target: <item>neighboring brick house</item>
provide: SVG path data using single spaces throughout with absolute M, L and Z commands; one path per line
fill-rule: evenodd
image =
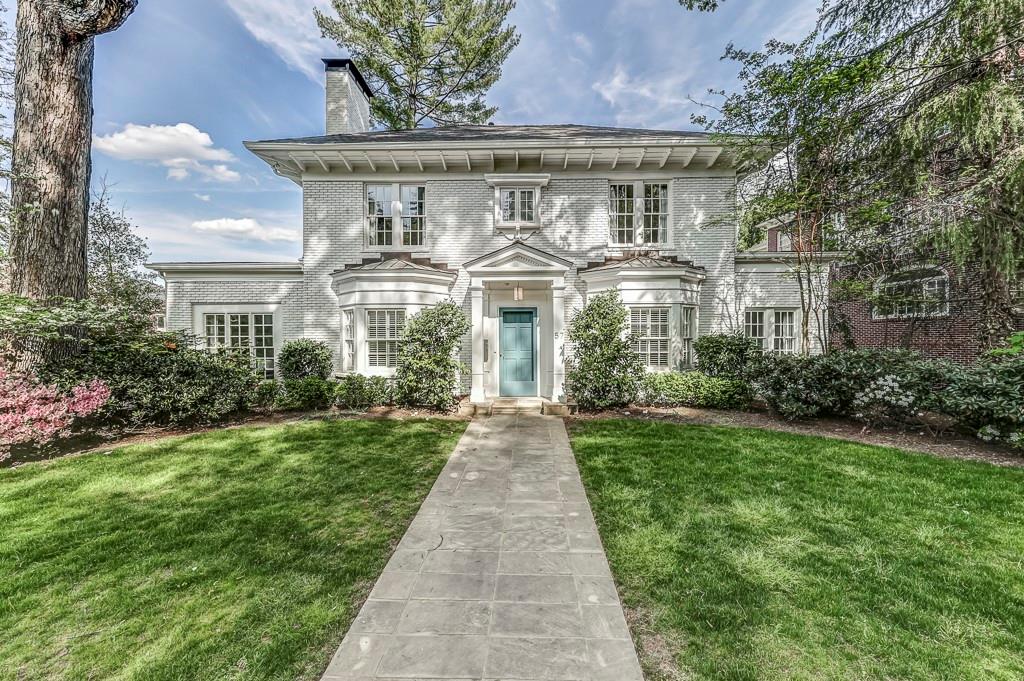
M 837 348 L 902 348 L 916 350 L 929 357 L 949 359 L 965 363 L 976 359 L 984 349 L 978 327 L 981 316 L 981 277 L 975 268 L 957 266 L 948 257 L 922 258 L 885 276 L 865 279 L 854 265 L 837 266 L 832 273 L 833 285 L 856 281 L 873 292 L 871 296 L 851 296 L 847 299 L 832 301 L 831 345 Z M 1024 330 L 1024 291 L 1015 290 L 1015 328 Z
M 371 132 L 367 116 L 370 91 L 350 60 L 325 60 L 327 71 L 327 136 L 246 143 L 246 147 L 303 190 L 303 258 L 294 263 L 153 263 L 167 282 L 166 328 L 191 330 L 212 345 L 248 345 L 271 377 L 277 350 L 288 339 L 304 337 L 326 341 L 335 350 L 336 373 L 393 374 L 404 320 L 425 307 L 450 298 L 463 307 L 473 327 L 464 340 L 461 359 L 471 370 L 464 380 L 474 402 L 510 394 L 563 399 L 565 332 L 568 319 L 594 293 L 616 288 L 627 306 L 643 359 L 653 371 L 690 366 L 694 337 L 712 332 L 742 330 L 761 339 L 766 349 L 800 352 L 800 312 L 798 286 L 776 259 L 738 251 L 734 204 L 736 175 L 730 156 L 704 133 L 583 126 L 466 126 Z

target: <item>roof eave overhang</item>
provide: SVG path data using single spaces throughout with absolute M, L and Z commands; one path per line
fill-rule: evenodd
M 674 267 L 626 268 L 598 268 L 581 271 L 579 275 L 585 282 L 607 280 L 647 280 L 659 278 L 679 278 L 699 282 L 706 279 L 706 272 L 701 269 L 684 266 Z
M 216 274 L 220 273 L 231 274 L 249 273 L 274 274 L 292 274 L 300 276 L 304 273 L 301 263 L 259 262 L 250 263 L 236 262 L 153 262 L 144 264 L 146 268 L 161 274 L 194 272 L 208 274 Z
M 353 281 L 385 281 L 406 282 L 443 283 L 452 284 L 457 278 L 457 272 L 432 271 L 417 269 L 391 270 L 365 270 L 357 268 L 343 270 L 336 270 L 332 275 L 334 282 L 339 283 Z

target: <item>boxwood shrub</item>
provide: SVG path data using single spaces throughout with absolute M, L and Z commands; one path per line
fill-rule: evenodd
M 393 403 L 393 386 L 389 380 L 380 376 L 365 376 L 358 374 L 348 374 L 338 380 L 335 390 L 335 404 L 340 408 L 352 410 L 365 410 L 372 407 L 389 405 Z
M 308 339 L 299 339 L 285 342 L 278 354 L 277 361 L 280 376 L 285 379 L 300 379 L 312 377 L 323 379 L 329 379 L 333 370 L 333 358 L 330 346 L 325 342 Z
M 685 406 L 699 408 L 731 409 L 747 407 L 750 399 L 749 388 L 744 381 L 707 375 L 697 371 L 680 372 L 670 371 L 668 372 L 650 372 L 644 378 L 640 399 L 640 404 L 654 406 Z

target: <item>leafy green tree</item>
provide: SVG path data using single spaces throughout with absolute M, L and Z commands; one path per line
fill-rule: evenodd
M 601 409 L 627 405 L 637 400 L 647 371 L 635 347 L 635 338 L 630 332 L 628 320 L 629 314 L 615 289 L 593 296 L 583 308 L 572 317 L 566 336 L 572 353 L 567 362 L 565 389 L 567 395 L 576 400 L 580 407 L 586 409 Z
M 150 255 L 145 239 L 135 234 L 135 228 L 122 211 L 113 208 L 110 195 L 105 184 L 95 197 L 90 210 L 88 234 L 88 286 L 89 298 L 102 305 L 111 305 L 136 310 L 143 314 L 156 312 L 160 302 L 159 287 L 153 274 L 142 267 Z
M 486 123 L 498 109 L 485 104 L 485 95 L 500 77 L 502 64 L 520 40 L 515 27 L 505 25 L 509 13 L 515 6 L 514 0 L 332 0 L 336 17 L 317 10 L 316 17 L 324 36 L 334 40 L 356 61 L 374 93 L 371 112 L 375 121 L 390 129 L 413 128 L 424 124 L 449 125 L 464 123 Z

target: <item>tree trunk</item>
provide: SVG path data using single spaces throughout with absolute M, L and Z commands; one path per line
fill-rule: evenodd
M 12 169 L 14 174 L 12 204 L 14 211 L 10 241 L 12 293 L 46 301 L 55 297 L 82 298 L 87 295 L 87 226 L 91 164 L 92 104 L 92 78 L 95 35 L 116 29 L 135 10 L 136 0 L 18 0 L 14 131 Z

